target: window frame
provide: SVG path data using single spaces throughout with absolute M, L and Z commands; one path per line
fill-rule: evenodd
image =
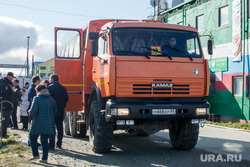
M 46 73 L 40 73 L 40 77 L 46 77 Z
M 40 70 L 47 70 L 47 66 L 40 66 L 39 69 Z M 45 69 L 43 69 L 43 68 L 44 68 Z
M 250 19 L 250 0 L 247 0 L 247 18 Z
M 218 25 L 219 27 L 229 24 L 229 7 L 227 4 L 226 6 L 220 7 L 218 11 Z M 221 23 L 221 15 L 222 17 L 221 13 L 221 9 L 224 9 L 222 8 L 227 8 L 227 13 L 228 11 L 227 16 L 227 22 L 223 23 Z
M 198 32 L 200 32 L 204 31 L 204 14 L 202 14 L 197 16 L 196 17 L 196 28 Z M 199 24 L 198 19 L 202 17 L 203 19 L 203 21 L 202 30 L 199 30 Z
M 134 33 L 135 34 L 139 32 L 141 33 L 148 34 L 148 32 L 159 33 L 166 33 L 166 39 L 169 39 L 169 37 L 175 37 L 177 40 L 178 42 L 178 38 L 180 40 L 178 44 L 184 48 L 186 52 L 187 51 L 191 51 L 188 47 L 189 42 L 187 42 L 191 39 L 194 39 L 196 45 L 193 47 L 197 50 L 193 53 L 199 53 L 196 55 L 189 55 L 193 58 L 201 58 L 202 56 L 202 47 L 199 38 L 199 34 L 195 32 L 190 31 L 186 31 L 174 29 L 158 28 L 159 29 L 153 28 L 147 28 L 133 27 L 131 28 L 113 28 L 112 33 L 112 41 L 115 41 L 116 33 L 126 33 L 125 31 L 129 32 L 130 30 L 130 34 L 132 37 Z M 150 56 L 160 57 L 160 56 L 164 57 L 164 55 L 155 55 L 148 53 L 143 53 L 137 54 L 131 53 L 127 53 L 121 54 L 123 53 L 118 53 L 114 48 L 114 42 L 111 43 L 112 47 L 112 53 L 117 56 L 125 56 L 123 55 L 130 56 L 145 56 L 145 54 L 148 54 Z M 171 55 L 171 57 L 180 57 L 184 58 L 188 57 L 186 55 L 181 56 L 178 54 L 174 55 Z M 126 35 L 127 39 L 124 39 L 120 42 L 124 43 L 124 41 L 130 41 L 129 37 L 127 36 Z M 157 44 L 155 45 L 151 45 L 154 46 L 159 46 L 162 44 Z M 187 38 L 184 38 L 183 35 L 187 35 L 187 37 Z M 124 48 L 124 50 L 131 50 L 130 48 L 128 49 Z M 183 38 L 187 40 L 185 42 L 183 39 Z M 189 39 L 188 37 L 190 34 L 190 38 Z M 164 36 L 161 36 L 161 40 L 162 38 Z M 145 40 L 146 40 L 146 38 L 142 38 Z M 192 36 L 194 37 L 191 38 L 191 35 Z M 161 52 L 164 53 L 164 51 Z M 120 32 L 117 31 L 122 31 Z
M 101 35 L 103 36 L 99 37 L 98 42 L 98 56 L 101 56 L 105 54 L 105 35 Z
M 243 76 L 242 75 L 238 75 L 236 76 L 232 76 L 232 96 L 235 97 L 242 97 L 244 92 L 243 93 L 242 86 L 243 86 L 242 84 L 240 88 L 241 94 L 235 94 L 236 91 L 235 90 L 236 83 L 235 82 L 236 77 L 237 78 L 241 78 L 243 83 Z
M 57 58 L 68 59 L 79 59 L 81 56 L 81 52 L 82 48 L 81 50 L 82 40 L 81 42 L 82 38 L 81 33 L 79 30 L 71 29 L 58 29 L 56 32 L 56 46 L 55 44 L 56 50 L 56 56 Z M 75 45 L 68 45 L 66 46 L 65 44 L 65 49 L 61 49 L 57 48 L 60 46 L 57 46 L 60 41 L 58 41 L 59 38 L 58 31 L 65 31 L 66 33 L 71 32 L 77 32 L 78 34 L 79 39 L 78 44 L 79 49 L 78 56 L 69 56 L 72 55 L 76 55 L 74 54 L 78 52 L 75 52 L 75 46 L 78 46 L 76 45 L 74 46 Z M 63 56 L 57 53 L 59 52 L 64 52 L 63 55 Z M 73 46 L 73 50 L 70 55 L 69 53 L 70 49 L 72 49 Z M 85 29 L 84 31 L 86 31 Z M 67 56 L 66 54 L 67 52 Z M 85 41 L 86 43 L 86 40 Z

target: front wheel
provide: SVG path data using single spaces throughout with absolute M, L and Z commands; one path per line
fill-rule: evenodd
M 192 125 L 191 120 L 183 120 L 179 121 L 173 121 L 170 130 L 169 128 L 169 132 L 170 140 L 172 145 L 175 149 L 186 150 L 190 150 L 194 148 L 197 143 L 198 139 L 199 131 L 199 124 L 193 124 Z
M 90 106 L 89 125 L 90 132 L 89 137 L 90 145 L 92 146 L 92 150 L 97 153 L 101 153 L 108 152 L 110 151 L 112 147 L 113 129 L 112 124 L 105 121 L 105 114 L 100 112 L 100 110 L 98 106 L 97 100 L 93 100 L 95 101 L 92 101 Z

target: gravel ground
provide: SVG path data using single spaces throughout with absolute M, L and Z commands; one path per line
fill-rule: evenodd
M 240 142 L 237 140 L 227 139 L 228 134 L 222 138 L 218 138 L 222 132 L 220 132 L 218 128 L 210 127 L 201 129 L 201 135 L 198 142 L 197 148 L 187 151 L 176 150 L 171 146 L 168 135 L 168 130 L 165 130 L 153 135 L 146 137 L 137 136 L 132 134 L 128 134 L 123 131 L 114 131 L 113 146 L 111 152 L 103 154 L 97 154 L 92 151 L 89 144 L 88 137 L 82 138 L 73 138 L 70 136 L 64 135 L 62 149 L 57 149 L 49 152 L 48 164 L 43 164 L 35 160 L 25 164 L 20 164 L 20 166 L 31 167 L 41 166 L 70 167 L 83 167 L 87 166 L 102 167 L 106 166 L 117 167 L 159 167 L 172 166 L 176 167 L 178 166 L 193 167 L 200 166 L 204 167 L 208 166 L 217 167 L 225 166 L 223 167 L 232 166 L 249 167 L 249 161 L 242 160 L 241 162 L 227 162 L 215 163 L 211 162 L 205 163 L 200 160 L 201 155 L 213 154 L 208 148 L 216 148 L 215 150 L 221 148 L 223 144 L 228 143 Z M 15 137 L 17 141 L 21 142 L 27 145 L 28 137 L 28 131 L 16 130 L 10 130 L 20 135 Z M 32 156 L 31 151 L 23 158 L 27 159 Z M 238 135 L 238 131 L 230 131 L 227 133 L 237 133 Z M 41 147 L 39 147 L 40 153 L 40 157 L 42 152 Z M 242 140 L 243 144 L 249 143 Z M 216 143 L 221 145 L 217 148 Z

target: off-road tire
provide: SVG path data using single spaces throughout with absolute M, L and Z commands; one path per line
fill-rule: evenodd
M 175 149 L 184 150 L 190 150 L 194 148 L 197 143 L 199 132 L 199 124 L 193 124 L 192 125 L 191 120 L 184 120 L 180 121 L 174 121 L 172 122 L 172 126 L 169 130 L 169 132 L 170 140 L 172 145 Z
M 90 107 L 89 123 L 89 141 L 93 151 L 97 153 L 103 153 L 108 152 L 110 151 L 112 147 L 113 131 L 113 127 L 111 123 L 106 122 L 105 118 L 105 114 L 100 112 L 100 110 L 98 106 L 97 100 L 93 100 L 91 103 Z
M 77 125 L 77 112 L 70 112 L 69 117 L 69 123 L 70 133 L 72 137 L 85 137 L 86 135 L 86 126 L 85 124 L 81 124 L 80 126 L 80 130 L 78 132 Z
M 72 135 L 70 133 L 69 120 L 69 112 L 67 112 L 69 111 L 65 112 L 64 119 L 64 130 L 66 135 Z

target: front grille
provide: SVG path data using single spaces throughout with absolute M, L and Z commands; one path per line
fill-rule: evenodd
M 133 84 L 133 94 L 146 94 L 163 95 L 165 94 L 170 95 L 179 94 L 184 94 L 186 95 L 190 93 L 190 86 L 188 85 L 184 85 L 176 84 L 175 83 L 173 87 L 169 87 L 153 88 L 152 89 L 151 84 Z

